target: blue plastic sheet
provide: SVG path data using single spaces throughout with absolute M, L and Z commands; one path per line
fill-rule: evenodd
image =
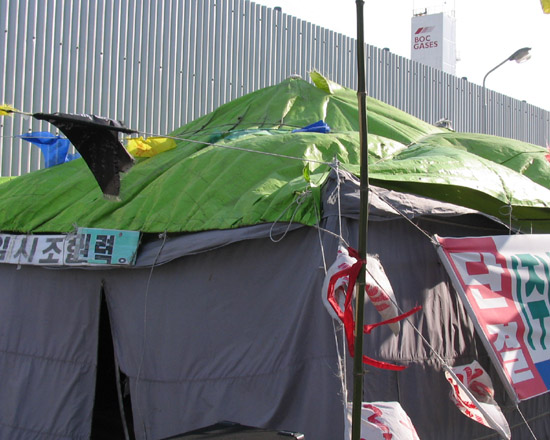
M 330 132 L 330 128 L 324 121 L 320 120 L 303 128 L 293 130 L 292 133 L 299 132 L 309 132 L 324 133 L 328 133 Z
M 24 135 L 17 136 L 39 147 L 43 154 L 46 168 L 61 164 L 73 159 L 75 155 L 68 155 L 68 151 L 70 144 L 69 140 L 53 134 L 49 132 L 34 132 Z

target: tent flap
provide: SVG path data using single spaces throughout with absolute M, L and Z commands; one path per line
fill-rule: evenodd
M 92 409 L 94 403 L 100 288 L 100 283 L 79 272 L 50 271 L 35 267 L 23 266 L 18 270 L 16 266 L 0 264 L 0 280 L 2 278 L 0 318 L 0 383 L 2 397 L 0 401 L 0 438 L 13 439 L 88 439 L 90 434 Z

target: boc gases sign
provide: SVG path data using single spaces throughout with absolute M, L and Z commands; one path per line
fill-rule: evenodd
M 451 74 L 455 74 L 456 68 L 456 63 L 455 22 L 453 17 L 443 13 L 437 14 L 413 16 L 411 24 L 411 59 Z
M 416 31 L 413 36 L 413 50 L 422 50 L 426 49 L 437 48 L 439 44 L 439 42 L 435 36 L 435 26 L 428 26 L 424 27 L 419 27 Z

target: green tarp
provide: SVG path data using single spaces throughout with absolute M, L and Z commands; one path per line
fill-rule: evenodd
M 237 99 L 171 133 L 177 140 L 177 148 L 150 158 L 142 159 L 122 178 L 120 201 L 105 200 L 99 187 L 83 161 L 77 160 L 16 178 L 0 184 L 0 231 L 67 233 L 79 227 L 137 230 L 145 232 L 192 232 L 204 230 L 233 228 L 267 222 L 290 220 L 308 225 L 316 224 L 320 202 L 320 188 L 336 158 L 340 167 L 357 174 L 359 170 L 358 110 L 356 92 L 333 83 L 318 74 L 312 74 L 313 84 L 293 78 Z M 430 125 L 379 101 L 368 98 L 369 174 L 372 183 L 383 187 L 421 195 L 475 209 L 497 217 L 526 232 L 550 232 L 550 168 L 544 148 L 522 142 L 485 135 L 457 133 Z M 325 121 L 332 130 L 328 134 L 291 132 L 319 120 Z

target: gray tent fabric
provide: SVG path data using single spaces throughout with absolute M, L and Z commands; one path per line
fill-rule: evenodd
M 131 378 L 131 390 L 136 434 L 138 438 L 162 438 L 225 420 L 272 429 L 308 430 L 311 438 L 338 438 L 342 432 L 342 422 L 319 426 L 318 414 L 342 414 L 338 399 L 337 360 L 331 322 L 327 317 L 317 294 L 321 287 L 322 262 L 316 230 L 305 228 L 289 234 L 280 245 L 267 239 L 242 242 L 208 253 L 182 258 L 153 269 L 148 291 L 144 287 L 150 271 L 128 271 L 106 280 L 105 287 L 112 320 L 116 351 L 123 371 Z
M 96 368 L 100 285 L 83 271 L 57 271 L 34 267 L 17 266 L 0 264 L 0 304 L 0 439 L 89 439 L 94 398 Z
M 401 193 L 371 185 L 369 185 L 369 221 L 384 221 L 402 218 L 412 219 L 424 216 L 441 216 L 445 217 L 469 214 L 477 214 L 478 212 L 471 209 L 411 194 Z M 334 171 L 331 172 L 323 189 L 324 193 L 323 213 L 325 217 L 337 215 L 339 211 L 343 217 L 358 219 L 360 206 L 359 181 L 355 176 L 348 172 L 341 170 L 338 173 L 339 179 Z M 492 220 L 496 221 L 492 216 Z
M 0 438 L 33 439 L 89 438 L 94 395 L 100 291 L 105 293 L 117 362 L 129 379 L 135 432 L 138 439 L 160 439 L 226 420 L 252 426 L 302 432 L 308 440 L 338 440 L 344 437 L 344 402 L 338 370 L 338 349 L 350 367 L 351 361 L 342 342 L 342 329 L 325 310 L 320 297 L 325 268 L 335 259 L 339 233 L 350 246 L 357 247 L 357 179 L 346 178 L 340 187 L 340 205 L 334 179 L 324 188 L 323 218 L 319 229 L 294 225 L 277 243 L 270 239 L 271 225 L 159 238 L 141 246 L 137 268 L 98 270 L 56 270 L 0 264 L 0 318 L 0 384 L 4 390 L 0 395 Z M 432 349 L 452 366 L 478 360 L 492 376 L 497 398 L 510 424 L 513 440 L 532 438 L 519 415 L 508 398 L 441 263 L 430 238 L 434 232 L 443 236 L 464 236 L 508 234 L 506 226 L 473 212 L 426 199 L 375 189 L 370 219 L 368 251 L 378 255 L 395 291 L 397 302 L 403 311 L 420 304 L 424 309 L 410 318 L 422 337 L 405 321 L 397 338 L 384 326 L 364 337 L 364 352 L 371 357 L 408 366 L 402 373 L 365 367 L 364 401 L 400 401 L 423 440 L 496 439 L 496 433 L 463 416 L 448 398 L 450 389 Z M 538 438 L 550 437 L 550 394 L 519 404 Z M 365 309 L 365 323 L 379 322 L 379 316 L 369 303 Z M 346 379 L 350 388 L 352 381 L 349 367 Z
M 295 223 L 293 224 L 261 224 L 230 230 L 215 230 L 183 235 L 169 235 L 160 234 L 159 239 L 145 243 L 141 247 L 136 259 L 135 267 L 150 267 L 156 265 L 164 264 L 180 257 L 197 254 L 203 252 L 212 250 L 245 240 L 270 237 L 277 240 L 290 231 L 303 227 L 302 225 Z

